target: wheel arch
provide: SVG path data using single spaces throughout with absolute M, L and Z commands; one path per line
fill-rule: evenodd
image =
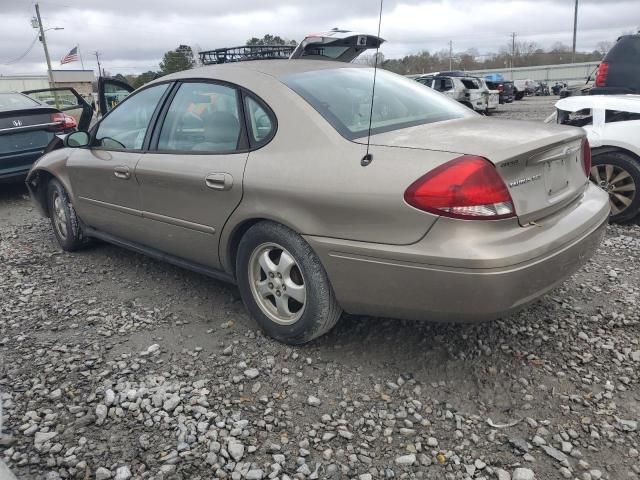
M 640 164 L 640 155 L 637 153 L 624 147 L 615 145 L 605 145 L 601 146 L 592 148 L 592 156 L 609 153 L 623 153 L 628 155 L 632 157 L 636 161 Z
M 221 240 L 220 258 L 223 269 L 236 279 L 236 259 L 239 245 L 242 238 L 247 231 L 254 225 L 261 222 L 270 222 L 282 225 L 296 232 L 301 233 L 285 221 L 275 218 L 271 218 L 265 215 L 262 215 L 243 219 L 234 225 L 227 233 L 223 232 Z
M 48 218 L 50 215 L 47 198 L 47 186 L 53 178 L 62 183 L 65 189 L 69 192 L 67 185 L 47 169 L 37 169 L 29 174 L 26 183 L 33 204 L 34 204 L 41 215 Z

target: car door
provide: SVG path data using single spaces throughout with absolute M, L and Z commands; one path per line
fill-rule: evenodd
M 59 88 L 40 89 L 23 91 L 22 93 L 31 97 L 64 113 L 73 117 L 76 122 L 78 130 L 88 130 L 93 116 L 93 108 L 75 89 L 67 87 L 61 87 Z
M 126 83 L 118 80 L 106 77 L 98 77 L 98 102 L 100 115 L 104 116 L 117 106 L 122 101 L 134 91 L 133 87 Z
M 200 81 L 186 81 L 179 85 L 162 115 L 162 124 L 156 130 L 152 143 L 155 150 L 143 155 L 136 168 L 136 176 L 139 182 L 143 214 L 149 234 L 146 243 L 156 249 L 201 265 L 213 268 L 220 267 L 218 252 L 219 237 L 226 220 L 242 199 L 243 175 L 248 153 L 248 140 L 239 90 L 235 87 L 219 83 Z
M 154 118 L 170 88 L 170 84 L 164 83 L 145 88 L 130 97 L 107 115 L 92 129 L 91 142 L 87 148 L 71 149 L 67 164 L 77 212 L 84 223 L 105 233 L 131 241 L 138 241 L 142 238 L 139 187 L 134 174 L 136 166 L 149 139 Z

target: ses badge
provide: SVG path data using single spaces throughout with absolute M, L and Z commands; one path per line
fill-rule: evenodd
M 367 46 L 367 36 L 365 35 L 361 35 L 357 36 L 357 46 L 363 46 L 361 47 Z

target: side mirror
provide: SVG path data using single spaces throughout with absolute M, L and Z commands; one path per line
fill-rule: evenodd
M 89 145 L 90 140 L 90 136 L 88 132 L 84 131 L 76 131 L 66 136 L 64 140 L 64 147 L 75 148 L 85 147 Z

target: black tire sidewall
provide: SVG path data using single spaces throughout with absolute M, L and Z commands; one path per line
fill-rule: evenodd
M 53 179 L 49 182 L 47 192 L 47 202 L 52 228 L 55 236 L 62 249 L 66 251 L 75 251 L 84 245 L 84 240 L 75 211 L 71 205 L 68 195 L 65 189 L 58 180 Z M 67 231 L 68 233 L 66 238 L 61 237 L 55 225 L 53 209 L 53 199 L 55 192 L 59 195 L 63 204 L 62 208 L 65 210 Z
M 594 155 L 592 161 L 592 166 L 607 164 L 611 164 L 623 169 L 631 175 L 635 183 L 636 189 L 635 197 L 631 204 L 624 211 L 619 214 L 610 216 L 610 221 L 616 223 L 631 221 L 640 214 L 640 161 L 629 155 L 622 152 L 617 152 L 606 152 Z
M 239 245 L 236 260 L 236 277 L 242 299 L 249 312 L 266 334 L 280 341 L 291 344 L 300 344 L 305 343 L 324 333 L 326 320 L 336 308 L 334 295 L 324 268 L 311 248 L 301 236 L 283 225 L 270 222 L 260 222 L 249 229 L 244 235 Z M 300 319 L 291 325 L 281 325 L 274 322 L 263 313 L 253 296 L 249 281 L 249 260 L 254 250 L 259 246 L 266 243 L 276 243 L 288 251 L 296 261 L 303 276 L 306 288 L 306 298 L 304 311 Z

